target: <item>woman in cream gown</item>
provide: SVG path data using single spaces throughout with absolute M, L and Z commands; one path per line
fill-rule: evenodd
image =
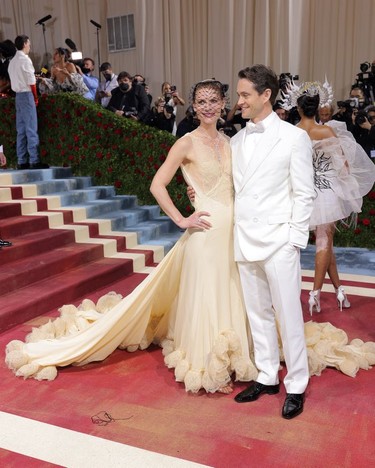
M 233 191 L 229 139 L 215 129 L 225 102 L 221 83 L 210 80 L 196 84 L 192 101 L 202 125 L 176 142 L 152 183 L 151 190 L 163 210 L 186 232 L 157 268 L 127 297 L 121 300 L 117 295 L 106 296 L 98 305 L 99 313 L 91 301 L 84 301 L 79 311 L 71 306 L 61 310 L 66 323 L 57 323 L 57 333 L 54 326 L 47 325 L 44 330 L 35 330 L 26 343 L 14 341 L 7 346 L 7 364 L 19 375 L 40 379 L 56 377 L 56 366 L 79 365 L 102 360 L 119 347 L 133 350 L 139 347 L 143 349 L 154 341 L 162 346 L 166 365 L 175 369 L 176 380 L 185 383 L 186 390 L 196 392 L 202 387 L 208 392 L 222 391 L 226 393 L 231 391 L 230 380 L 234 372 L 236 379 L 248 381 L 256 377 L 257 372 L 251 360 L 248 329 L 237 268 L 233 258 Z M 186 219 L 180 214 L 169 197 L 166 187 L 180 165 L 187 183 L 193 186 L 196 192 L 195 212 Z M 48 335 L 50 328 L 54 328 L 49 339 L 43 339 Z M 104 314 L 99 312 L 110 309 Z
M 200 127 L 176 142 L 152 183 L 151 190 L 164 212 L 186 232 L 159 265 L 130 295 L 123 299 L 114 293 L 106 295 L 95 304 L 89 300 L 84 300 L 80 307 L 64 306 L 61 310 L 61 317 L 33 331 L 26 339 L 26 343 L 13 341 L 7 345 L 6 364 L 19 376 L 53 380 L 57 374 L 56 366 L 80 365 L 103 360 L 118 347 L 131 351 L 147 348 L 152 342 L 162 346 L 166 365 L 174 369 L 176 381 L 183 382 L 187 391 L 197 392 L 202 388 L 209 392 L 231 393 L 232 379 L 247 381 L 256 380 L 257 372 L 251 360 L 252 347 L 237 268 L 233 256 L 233 190 L 230 148 L 228 138 L 215 129 L 225 102 L 222 84 L 213 80 L 206 80 L 195 85 L 193 92 L 193 106 L 200 121 Z M 366 368 L 375 363 L 375 344 L 355 340 L 349 344 L 345 332 L 327 323 L 319 324 L 310 321 L 305 326 L 310 372 L 317 375 L 328 365 L 336 367 L 348 375 L 354 376 L 360 367 Z M 172 202 L 166 188 L 180 166 L 185 180 L 195 191 L 195 212 L 187 218 L 183 217 Z

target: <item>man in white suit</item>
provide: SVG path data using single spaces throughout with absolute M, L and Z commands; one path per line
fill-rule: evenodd
M 237 89 L 238 103 L 244 119 L 251 119 L 245 127 L 231 139 L 235 196 L 235 216 L 234 241 L 235 259 L 238 263 L 247 313 L 249 319 L 254 346 L 255 363 L 259 371 L 257 380 L 234 398 L 238 403 L 256 401 L 263 394 L 275 394 L 279 392 L 279 354 L 276 318 L 279 326 L 287 372 L 284 381 L 287 394 L 281 415 L 288 420 L 303 412 L 304 394 L 309 378 L 308 364 L 300 297 L 301 289 L 300 248 L 305 248 L 308 241 L 309 221 L 315 195 L 313 181 L 312 149 L 310 140 L 306 132 L 278 118 L 272 107 L 278 92 L 278 78 L 271 69 L 263 65 L 256 65 L 240 71 Z

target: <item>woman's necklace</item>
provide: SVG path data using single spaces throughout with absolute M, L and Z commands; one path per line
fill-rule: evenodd
M 211 146 L 214 152 L 216 158 L 219 162 L 220 163 L 222 158 L 221 156 L 221 152 L 220 148 L 221 140 L 219 132 L 217 131 L 215 137 L 211 137 L 206 130 L 205 131 L 202 127 L 198 127 L 198 130 L 204 138 L 208 139 Z

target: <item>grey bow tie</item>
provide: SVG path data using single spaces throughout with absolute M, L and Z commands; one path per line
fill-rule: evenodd
M 265 129 L 263 123 L 261 122 L 259 122 L 256 124 L 252 122 L 247 122 L 246 125 L 246 130 L 248 134 L 255 133 L 263 133 Z

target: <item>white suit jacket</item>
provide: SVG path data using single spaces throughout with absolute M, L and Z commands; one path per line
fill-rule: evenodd
M 279 119 L 274 112 L 270 123 L 261 135 L 250 164 L 245 167 L 239 167 L 244 158 L 246 127 L 237 133 L 231 140 L 233 173 L 235 193 L 234 246 L 236 261 L 261 261 L 273 256 L 286 242 L 300 248 L 306 248 L 309 232 L 309 221 L 315 196 L 313 176 L 312 147 L 310 139 L 305 131 Z

